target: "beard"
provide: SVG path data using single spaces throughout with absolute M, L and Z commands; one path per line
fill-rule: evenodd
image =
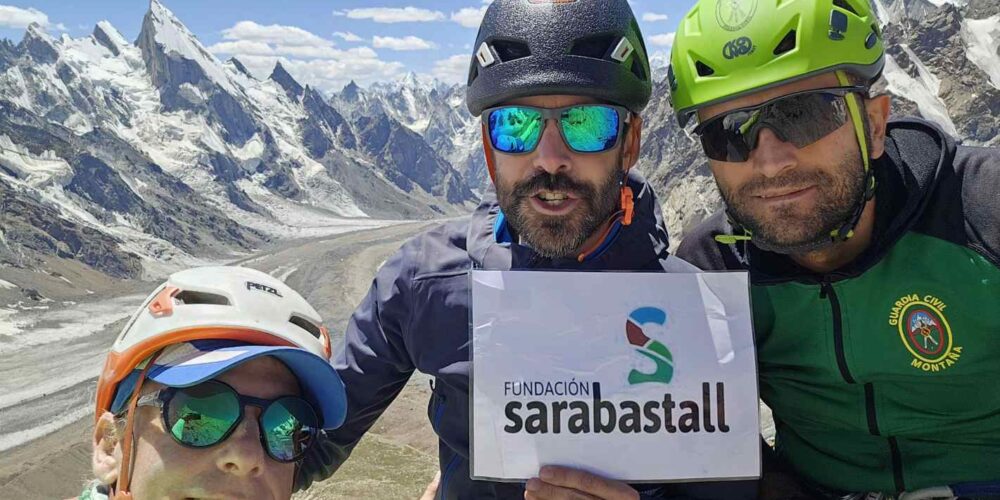
M 735 190 L 730 190 L 718 185 L 731 217 L 740 225 L 752 233 L 752 243 L 760 249 L 782 254 L 802 254 L 821 249 L 833 244 L 832 233 L 840 229 L 854 214 L 855 209 L 864 202 L 866 175 L 860 157 L 854 154 L 844 155 L 833 174 L 821 170 L 809 171 L 797 169 L 788 174 L 775 178 L 756 178 Z M 794 204 L 787 204 L 772 208 L 753 210 L 754 193 L 770 189 L 792 188 L 804 185 L 815 185 L 818 193 L 814 210 L 806 210 Z
M 574 257 L 583 244 L 617 211 L 620 200 L 620 182 L 622 178 L 621 157 L 619 157 L 618 168 L 613 169 L 604 180 L 595 186 L 576 181 L 564 174 L 554 174 L 542 173 L 530 179 L 507 188 L 498 174 L 497 190 L 498 201 L 511 227 L 521 240 L 539 254 L 548 258 Z M 556 191 L 570 193 L 578 197 L 580 202 L 572 212 L 563 216 L 551 216 L 538 213 L 530 205 L 530 198 L 541 190 Z

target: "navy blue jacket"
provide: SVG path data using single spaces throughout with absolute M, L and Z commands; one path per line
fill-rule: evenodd
M 469 270 L 473 268 L 496 270 L 523 269 L 685 271 L 697 271 L 694 267 L 668 253 L 668 240 L 657 200 L 650 186 L 635 172 L 628 180 L 636 195 L 636 212 L 632 225 L 621 228 L 602 252 L 582 264 L 575 259 L 548 259 L 515 242 L 504 242 L 510 238 L 493 193 L 488 193 L 472 217 L 435 227 L 411 239 L 380 269 L 369 292 L 352 317 L 334 364 L 347 387 L 348 413 L 343 427 L 324 435 L 302 463 L 296 485 L 299 489 L 333 474 L 417 370 L 435 377 L 434 387 L 427 414 L 438 437 L 441 474 L 438 499 L 524 499 L 524 485 L 471 480 L 469 468 L 469 374 L 471 369 L 469 343 Z M 637 489 L 649 498 L 756 498 L 756 482 L 671 485 L 636 485 Z

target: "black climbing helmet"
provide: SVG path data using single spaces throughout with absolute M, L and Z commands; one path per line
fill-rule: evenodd
M 516 98 L 540 95 L 566 94 L 587 96 L 623 106 L 636 113 L 643 111 L 649 100 L 652 86 L 648 56 L 640 29 L 627 0 L 495 0 L 487 10 L 476 40 L 468 79 L 467 106 L 473 115 L 478 116 L 486 109 Z

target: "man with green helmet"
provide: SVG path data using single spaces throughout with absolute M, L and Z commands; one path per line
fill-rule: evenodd
M 694 230 L 682 244 L 678 255 L 705 269 L 750 269 L 762 398 L 772 408 L 775 422 L 777 463 L 798 477 L 810 498 L 843 497 L 862 492 L 896 493 L 946 485 L 957 495 L 972 482 L 1000 482 L 1000 393 L 993 384 L 1000 374 L 1000 213 L 1000 150 L 960 146 L 929 122 L 913 119 L 888 122 L 889 97 L 875 92 L 885 58 L 880 26 L 867 0 L 702 0 L 679 22 L 668 74 L 672 103 L 683 127 L 692 120 L 727 208 Z

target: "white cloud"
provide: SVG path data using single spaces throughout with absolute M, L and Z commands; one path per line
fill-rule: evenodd
M 464 27 L 469 28 L 475 28 L 479 27 L 489 5 L 485 5 L 479 8 L 473 7 L 469 7 L 463 8 L 458 11 L 451 14 L 450 19 Z
M 648 39 L 652 45 L 663 46 L 672 46 L 674 39 L 675 35 L 674 31 L 669 33 L 663 34 L 650 36 Z
M 670 18 L 666 14 L 662 14 L 647 12 L 642 15 L 642 20 L 645 22 L 654 22 L 665 21 Z
M 60 31 L 65 31 L 66 27 L 61 23 L 53 25 L 45 13 L 33 8 L 26 9 L 7 5 L 0 5 L 0 27 L 20 29 L 23 29 L 32 23 L 37 23 L 44 28 L 53 28 Z
M 444 20 L 445 16 L 442 12 L 408 6 L 403 8 L 393 8 L 383 7 L 352 9 L 344 11 L 335 11 L 333 15 L 345 16 L 351 19 L 369 19 L 377 23 L 427 22 Z
M 351 42 L 354 43 L 364 41 L 361 37 L 357 35 L 352 32 L 335 32 L 334 35 L 342 39 L 347 42 Z
M 392 37 L 387 37 L 375 36 L 373 39 L 373 46 L 376 48 L 383 48 L 396 51 L 409 51 L 433 49 L 437 47 L 436 44 L 415 36 L 407 36 L 402 38 Z
M 233 41 L 221 42 L 208 47 L 209 51 L 215 54 L 229 54 L 252 55 L 274 55 L 276 50 L 266 43 L 248 40 Z
M 294 26 L 278 25 L 261 25 L 251 21 L 240 21 L 234 26 L 222 31 L 225 40 L 247 40 L 285 46 L 333 46 L 334 42 L 323 38 L 303 29 Z
M 368 85 L 375 82 L 390 80 L 398 77 L 404 73 L 405 68 L 402 63 L 380 60 L 372 49 L 367 47 L 343 50 L 338 58 L 304 60 L 291 58 L 259 55 L 237 55 L 238 59 L 245 65 L 252 74 L 261 79 L 268 78 L 276 63 L 280 61 L 284 68 L 299 82 L 304 85 L 309 85 L 326 93 L 340 90 L 352 80 L 362 85 Z
M 464 83 L 468 78 L 471 59 L 471 55 L 463 54 L 454 55 L 446 59 L 436 61 L 433 68 L 431 76 L 448 83 Z
M 301 83 L 326 92 L 338 90 L 353 79 L 364 85 L 397 77 L 405 68 L 403 64 L 381 60 L 375 50 L 366 46 L 338 50 L 333 40 L 324 38 L 298 27 L 276 25 L 264 26 L 245 20 L 222 32 L 225 40 L 208 48 L 213 54 L 237 57 L 253 75 L 262 79 L 268 77 L 278 61 Z M 342 38 L 347 39 L 354 34 L 344 33 Z

